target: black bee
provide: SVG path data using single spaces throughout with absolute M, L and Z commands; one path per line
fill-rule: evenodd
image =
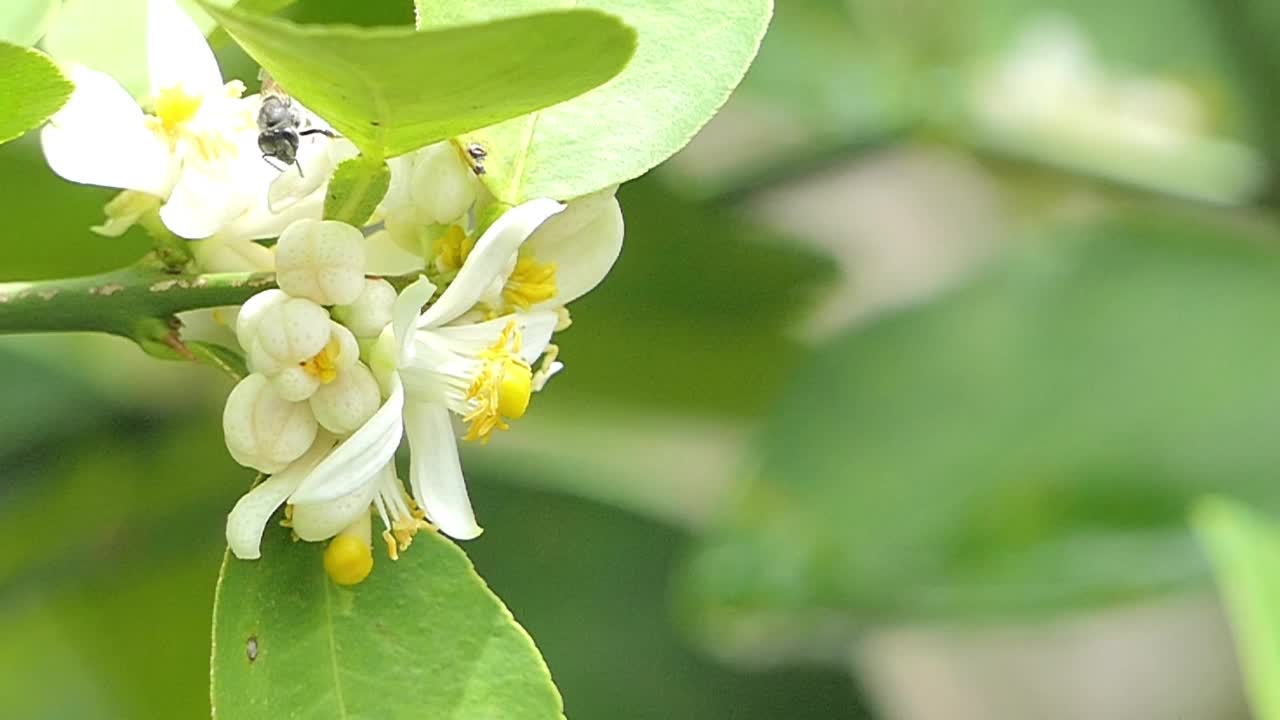
M 476 176 L 483 175 L 486 171 L 484 165 L 484 161 L 487 156 L 487 151 L 480 145 L 476 143 L 470 143 L 465 146 L 465 152 L 471 161 L 471 168 Z
M 258 145 L 266 162 L 282 172 L 290 165 L 294 165 L 302 176 L 302 167 L 296 160 L 302 137 L 318 134 L 331 138 L 338 137 L 332 131 L 320 128 L 305 128 L 302 116 L 293 106 L 290 99 L 264 70 L 261 74 L 263 99 L 257 118 L 259 132 Z M 285 167 L 278 167 L 271 158 L 281 161 Z

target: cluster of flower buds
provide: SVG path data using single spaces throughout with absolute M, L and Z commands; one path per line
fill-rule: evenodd
M 356 150 L 294 101 L 300 123 L 325 130 L 300 139 L 295 166 L 273 167 L 261 154 L 256 119 L 264 98 L 242 95 L 243 85 L 223 82 L 212 54 L 193 22 L 168 0 L 153 0 L 149 17 L 151 99 L 141 108 L 113 79 L 85 68 L 70 69 L 77 86 L 71 102 L 46 127 L 41 138 L 52 169 L 73 181 L 124 189 L 107 207 L 108 220 L 98 231 L 117 235 L 155 208 L 168 230 L 192 242 L 196 262 L 206 271 L 275 271 L 277 287 L 259 293 L 235 310 L 234 335 L 250 371 L 229 394 L 222 419 L 226 444 L 234 460 L 268 476 L 238 502 L 228 517 L 227 540 L 237 558 L 258 558 L 263 529 L 283 504 L 294 535 L 305 541 L 329 541 L 324 565 L 335 582 L 360 583 L 372 569 L 372 519 L 379 518 L 388 554 L 395 559 L 420 530 L 432 528 L 459 540 L 479 536 L 459 462 L 458 439 L 482 443 L 526 413 L 533 395 L 561 368 L 552 336 L 570 324 L 566 305 L 599 284 L 620 253 L 624 223 L 612 188 L 566 202 L 538 198 L 511 208 L 491 198 L 454 142 L 442 142 L 392 160 L 390 189 L 364 228 L 322 218 L 324 195 L 336 165 Z M 395 453 L 405 439 L 409 447 L 408 488 L 398 474 Z

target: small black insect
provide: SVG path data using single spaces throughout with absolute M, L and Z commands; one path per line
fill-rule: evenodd
M 266 162 L 282 172 L 290 165 L 296 166 L 301 176 L 302 170 L 297 158 L 302 137 L 319 133 L 333 139 L 338 136 L 332 131 L 320 128 L 305 128 L 302 115 L 293 107 L 291 98 L 264 72 L 260 75 L 264 95 L 257 119 L 259 131 L 258 145 Z M 278 167 L 271 158 L 281 161 L 285 167 Z
M 483 147 L 476 143 L 470 143 L 465 146 L 465 151 L 467 155 L 471 160 L 471 168 L 476 175 L 483 175 L 486 171 L 484 165 L 484 161 L 487 156 L 487 152 Z

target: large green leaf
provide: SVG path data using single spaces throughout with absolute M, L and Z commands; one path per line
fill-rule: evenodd
M 1280 337 L 1269 330 L 1280 311 L 1280 258 L 1274 240 L 1184 218 L 1162 220 L 1131 218 L 1071 229 L 1015 254 L 975 285 L 829 341 L 789 385 L 762 434 L 757 478 L 692 565 L 692 591 L 712 619 L 769 610 L 810 620 L 830 612 L 856 622 L 1005 617 L 1120 602 L 1205 581 L 1205 566 L 1184 523 L 1187 503 L 1206 492 L 1220 491 L 1268 506 L 1280 506 L 1280 393 Z
M 274 76 L 281 85 L 372 157 L 388 157 L 573 98 L 609 80 L 625 67 L 635 48 L 635 32 L 613 17 L 591 10 L 571 10 L 498 20 L 487 24 L 422 32 L 396 27 L 364 29 L 347 26 L 301 26 L 282 20 L 204 6 L 246 51 Z
M 1193 518 L 1195 527 L 1214 567 L 1225 603 L 1230 615 L 1235 639 L 1241 659 L 1254 712 L 1258 720 L 1280 720 L 1280 527 L 1243 505 L 1222 499 L 1207 499 L 1196 506 Z
M 324 575 L 321 544 L 290 542 L 288 530 L 270 526 L 264 538 L 262 559 L 255 561 L 226 560 L 215 607 L 212 691 L 215 719 L 230 720 L 259 717 L 319 718 L 348 717 L 412 718 L 435 717 L 552 720 L 562 717 L 562 703 L 545 666 L 530 638 L 475 573 L 460 548 L 439 535 L 424 532 L 396 563 L 380 559 L 369 579 L 351 588 L 338 587 Z
M 715 114 L 742 78 L 757 51 L 772 13 L 772 0 L 686 0 L 674 3 L 655 3 L 648 0 L 508 0 L 484 3 L 416 1 L 421 29 L 559 7 L 595 7 L 617 15 L 639 31 L 641 40 L 635 57 L 624 72 L 607 85 L 560 105 L 464 136 L 488 149 L 485 183 L 497 197 L 512 203 L 535 197 L 571 198 L 637 177 L 675 153 Z
M 0 42 L 0 143 L 7 142 L 40 125 L 62 107 L 72 92 L 73 85 L 47 56 L 36 50 Z

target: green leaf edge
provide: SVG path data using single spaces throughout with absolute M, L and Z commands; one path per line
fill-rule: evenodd
M 1270 580 L 1280 586 L 1280 529 L 1240 502 L 1221 497 L 1211 496 L 1198 500 L 1191 510 L 1191 524 L 1211 563 L 1228 619 L 1251 707 L 1259 720 L 1280 720 L 1280 646 L 1271 645 L 1280 640 L 1280 607 L 1268 606 L 1265 586 L 1269 581 L 1264 569 L 1241 551 L 1248 549 L 1271 554 L 1276 561 L 1276 577 Z M 1256 541 L 1260 535 L 1270 547 L 1258 547 Z
M 0 145 L 9 142 L 42 125 L 65 105 L 75 88 L 74 84 L 62 71 L 56 62 L 47 54 L 37 49 L 0 41 L 0 46 L 13 48 L 25 54 L 32 56 L 45 65 L 45 69 L 52 72 L 51 79 L 54 85 L 61 84 L 64 91 L 63 96 L 57 107 L 45 114 L 39 120 L 10 136 L 0 135 Z M 6 98 L 6 100 L 14 102 L 21 102 L 20 98 Z

